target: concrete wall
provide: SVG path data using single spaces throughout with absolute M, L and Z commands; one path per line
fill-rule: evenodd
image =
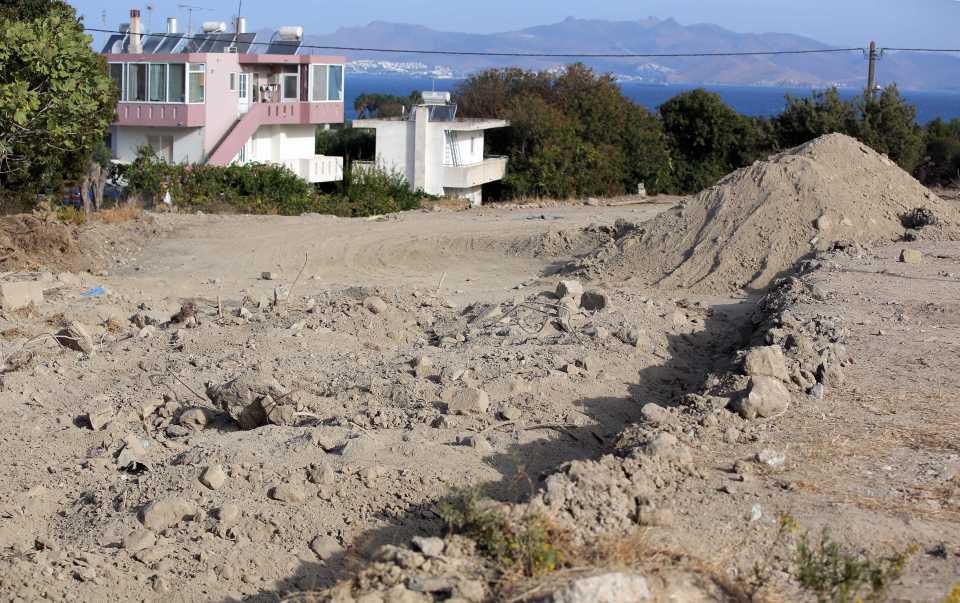
M 288 159 L 312 158 L 315 154 L 315 133 L 316 127 L 312 125 L 270 125 L 259 127 L 251 138 L 249 149 L 248 161 L 261 162 L 279 162 Z
M 238 54 L 206 54 L 206 78 L 205 101 L 207 106 L 204 148 L 204 154 L 210 154 L 235 122 L 239 114 L 239 91 L 229 89 L 230 74 L 241 72 Z
M 472 206 L 477 207 L 482 204 L 482 186 L 475 186 L 477 187 L 465 188 L 459 188 L 445 187 L 443 191 L 444 196 L 452 198 L 460 198 L 468 200 Z
M 137 150 L 141 147 L 148 144 L 148 137 L 165 136 L 173 136 L 173 163 L 195 163 L 204 160 L 204 135 L 203 128 L 168 128 L 123 126 L 113 128 L 112 143 L 114 156 L 121 161 L 132 161 L 136 158 Z
M 472 165 L 483 161 L 483 154 L 484 136 L 483 131 L 450 131 L 447 137 L 447 141 L 443 148 L 443 165 L 454 165 L 452 147 L 456 147 L 459 161 L 459 165 Z
M 400 173 L 412 184 L 414 176 L 413 171 L 414 144 L 413 127 L 412 122 L 398 121 L 389 123 L 383 126 L 378 126 L 376 130 L 376 163 L 385 170 Z

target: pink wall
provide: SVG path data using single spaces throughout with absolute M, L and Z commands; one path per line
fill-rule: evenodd
M 229 78 L 231 73 L 236 73 L 240 71 L 238 55 L 234 54 L 206 54 L 206 65 L 207 80 L 206 85 L 206 103 L 210 109 L 207 113 L 204 135 L 204 151 L 206 155 L 212 151 L 236 121 L 238 117 L 238 92 L 229 90 Z
M 202 104 L 170 104 L 148 103 L 133 103 L 125 102 L 118 105 L 116 125 L 125 126 L 191 127 L 199 127 L 206 124 L 206 106 Z

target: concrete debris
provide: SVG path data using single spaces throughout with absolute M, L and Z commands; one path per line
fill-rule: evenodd
M 94 352 L 94 343 L 89 333 L 84 325 L 78 321 L 69 321 L 63 329 L 56 334 L 57 341 L 63 346 L 73 350 L 89 354 Z
M 565 281 L 560 281 L 556 287 L 555 294 L 558 299 L 568 298 L 566 297 L 572 298 L 577 306 L 580 303 L 582 294 L 585 292 L 583 286 L 579 281 L 573 280 L 567 280 Z
M 578 578 L 563 588 L 553 593 L 551 603 L 637 603 L 654 600 L 646 579 L 639 575 L 620 572 L 613 572 L 595 576 Z
M 283 401 L 289 394 L 273 377 L 250 373 L 217 386 L 209 385 L 206 392 L 211 401 L 224 411 L 244 429 L 253 429 L 271 422 L 268 411 L 275 411 L 279 401 Z M 274 420 L 282 419 L 282 413 L 273 412 Z
M 199 478 L 202 484 L 212 490 L 218 490 L 223 487 L 227 479 L 227 474 L 221 466 L 217 465 L 212 465 L 204 469 Z
M 772 377 L 788 383 L 790 380 L 783 351 L 778 345 L 751 348 L 747 353 L 744 362 L 744 373 L 749 376 L 763 376 Z
M 456 414 L 463 415 L 477 413 L 486 413 L 490 405 L 489 397 L 487 393 L 480 389 L 472 387 L 462 387 L 456 389 L 447 405 L 447 410 L 449 414 Z
M 0 308 L 7 311 L 11 311 L 28 307 L 32 305 L 39 306 L 44 303 L 44 290 L 43 283 L 32 281 L 23 281 L 21 282 L 6 282 L 0 283 Z
M 317 556 L 321 560 L 326 561 L 332 558 L 343 550 L 339 542 L 334 537 L 323 535 L 318 535 L 310 541 L 310 548 Z
M 902 249 L 900 255 L 900 262 L 910 264 L 921 264 L 923 260 L 923 255 L 920 251 L 911 249 Z
M 301 486 L 290 484 L 280 484 L 271 488 L 269 492 L 269 497 L 280 502 L 301 503 L 306 500 L 306 494 Z
M 196 515 L 196 508 L 191 502 L 181 498 L 171 497 L 150 502 L 141 512 L 141 521 L 146 528 L 156 532 L 178 524 L 182 521 Z
M 739 400 L 738 411 L 741 417 L 745 419 L 767 418 L 774 417 L 786 411 L 789 406 L 791 396 L 789 391 L 782 381 L 768 376 L 751 377 L 749 393 Z
M 366 309 L 373 314 L 382 314 L 387 311 L 388 306 L 384 300 L 375 296 L 364 298 L 363 304 Z

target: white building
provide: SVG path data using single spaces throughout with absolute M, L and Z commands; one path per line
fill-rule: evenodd
M 356 128 L 371 128 L 376 130 L 376 164 L 384 169 L 403 174 L 413 190 L 421 190 L 432 195 L 467 199 L 476 207 L 482 203 L 482 185 L 502 179 L 505 174 L 507 159 L 503 157 L 484 157 L 484 131 L 509 125 L 506 120 L 456 118 L 457 106 L 450 103 L 450 93 L 424 92 L 424 104 L 416 106 L 407 116 L 400 118 L 354 120 L 352 126 Z

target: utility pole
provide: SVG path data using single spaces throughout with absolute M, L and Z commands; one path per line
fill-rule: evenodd
M 874 98 L 874 93 L 876 86 L 876 64 L 878 55 L 875 41 L 871 41 L 869 49 L 868 64 L 867 98 L 871 100 Z

